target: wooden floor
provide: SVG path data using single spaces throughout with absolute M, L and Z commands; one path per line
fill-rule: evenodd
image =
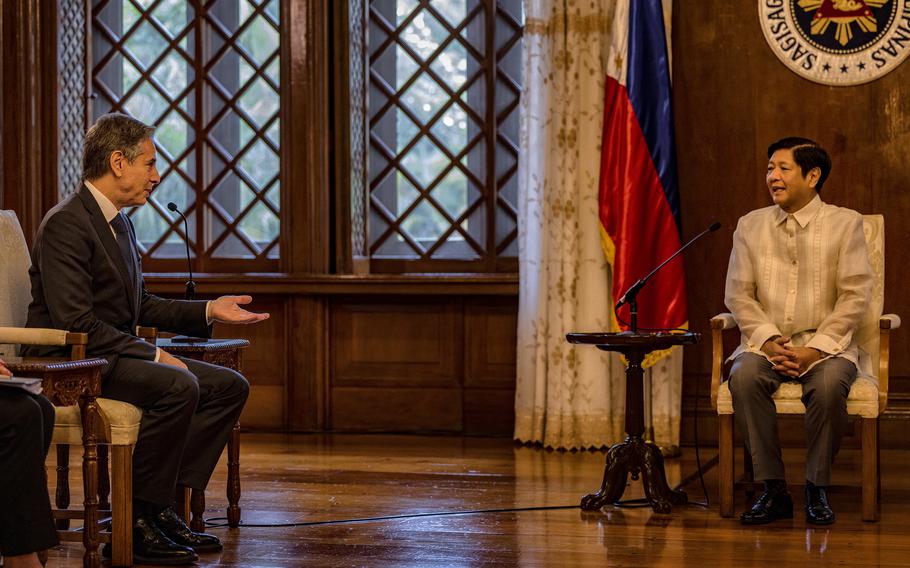
M 910 566 L 910 451 L 883 451 L 883 510 L 881 523 L 860 522 L 860 490 L 841 490 L 831 496 L 839 521 L 829 528 L 807 527 L 802 514 L 801 486 L 795 489 L 796 519 L 758 528 L 742 528 L 737 520 L 720 518 L 714 503 L 707 509 L 691 504 L 667 516 L 654 515 L 649 509 L 606 508 L 603 513 L 586 513 L 577 508 L 580 496 L 599 487 L 605 454 L 587 452 L 565 453 L 515 446 L 510 440 L 467 438 L 371 435 L 280 435 L 244 434 L 242 454 L 244 524 L 312 523 L 295 527 L 210 528 L 226 543 L 223 553 L 203 555 L 198 565 L 260 567 L 339 566 L 690 566 L 700 568 L 730 566 Z M 859 450 L 844 450 L 838 460 L 835 483 L 859 483 Z M 223 516 L 225 475 L 220 465 L 208 491 L 208 517 Z M 49 566 L 81 566 L 81 546 L 68 544 L 51 551 Z M 695 471 L 693 450 L 687 448 L 682 459 L 667 462 L 672 485 Z M 802 452 L 796 449 L 785 454 L 791 482 L 800 483 Z M 692 501 L 704 501 L 697 481 L 685 487 Z M 489 510 L 568 506 L 560 510 L 493 511 Z M 713 502 L 716 469 L 705 475 Z M 626 496 L 640 496 L 640 483 L 632 481 Z M 714 449 L 703 450 L 702 459 L 714 456 Z M 742 511 L 744 495 L 738 495 L 737 512 Z

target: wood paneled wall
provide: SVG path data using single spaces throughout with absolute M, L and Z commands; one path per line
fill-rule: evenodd
M 271 318 L 254 326 L 216 326 L 216 337 L 242 337 L 252 341 L 243 358 L 244 373 L 251 382 L 251 394 L 240 421 L 247 428 L 270 430 L 311 430 L 457 433 L 511 436 L 513 421 L 517 303 L 513 294 L 503 295 L 426 294 L 420 295 L 333 294 L 339 283 L 328 280 L 322 285 L 330 293 L 317 295 L 288 293 L 255 295 L 254 310 L 270 312 Z M 307 322 L 298 311 L 304 302 L 328 312 L 328 326 L 321 329 L 317 319 Z M 167 296 L 173 289 L 165 283 L 157 286 Z M 210 291 L 218 286 L 202 283 Z M 421 286 L 412 285 L 418 294 Z
M 797 135 L 814 139 L 828 149 L 833 161 L 833 171 L 821 194 L 825 201 L 867 213 L 884 213 L 886 224 L 886 262 L 885 309 L 910 319 L 910 298 L 904 293 L 904 283 L 910 276 L 910 266 L 902 259 L 910 239 L 910 136 L 910 61 L 873 83 L 851 87 L 827 87 L 802 79 L 784 66 L 770 50 L 761 31 L 754 0 L 676 0 L 673 30 L 673 89 L 684 235 L 691 235 L 719 219 L 724 228 L 686 253 L 691 328 L 707 335 L 709 317 L 724 310 L 723 288 L 732 235 L 738 218 L 750 210 L 771 204 L 764 182 L 767 145 L 783 136 Z M 896 436 L 910 415 L 910 353 L 907 349 L 910 331 L 900 328 L 892 339 L 891 411 L 882 437 Z M 686 350 L 684 415 L 690 418 L 697 408 L 707 419 L 711 414 L 707 396 L 710 368 L 710 348 L 705 342 Z M 696 380 L 701 388 L 698 400 L 694 397 Z
M 518 306 L 497 298 L 431 297 L 418 299 L 408 298 L 340 298 L 332 302 L 332 326 L 329 345 L 331 353 L 330 421 L 333 430 L 427 430 L 481 434 L 511 434 L 513 418 L 515 355 L 514 340 Z

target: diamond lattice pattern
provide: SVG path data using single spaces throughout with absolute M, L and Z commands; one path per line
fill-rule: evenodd
M 516 227 L 515 180 L 517 175 L 518 103 L 520 92 L 521 0 L 370 0 L 369 5 L 369 129 L 370 253 L 375 258 L 426 260 L 482 260 L 497 256 L 515 256 Z M 495 21 L 494 38 L 487 38 L 489 20 Z
M 222 259 L 242 260 L 249 269 L 274 267 L 279 254 L 279 82 L 279 0 L 218 0 L 201 3 L 181 0 L 93 0 L 93 86 L 96 96 L 93 113 L 97 117 L 107 112 L 124 112 L 155 126 L 161 182 L 147 205 L 131 212 L 145 260 L 154 266 L 156 259 L 183 258 L 183 221 L 165 208 L 171 200 L 186 213 L 189 223 L 189 239 L 197 270 L 210 269 Z
M 85 4 L 77 0 L 62 0 L 58 3 L 59 19 L 58 47 L 60 80 L 59 114 L 60 125 L 59 198 L 63 199 L 77 188 L 81 179 L 83 140 L 85 129 L 85 100 L 82 95 L 85 91 Z

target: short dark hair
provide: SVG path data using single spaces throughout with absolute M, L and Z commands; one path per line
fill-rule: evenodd
M 816 167 L 820 169 L 820 177 L 815 187 L 816 191 L 820 191 L 829 175 L 832 167 L 831 159 L 825 149 L 813 140 L 800 137 L 786 137 L 775 142 L 768 147 L 767 153 L 769 160 L 777 150 L 787 149 L 791 150 L 795 161 L 800 168 L 802 176 L 805 177 L 809 171 Z
M 101 116 L 89 129 L 85 137 L 83 155 L 83 180 L 90 180 L 100 178 L 108 172 L 110 155 L 116 151 L 121 151 L 130 163 L 141 153 L 140 145 L 142 141 L 152 138 L 155 128 L 126 115 L 119 113 L 110 113 Z

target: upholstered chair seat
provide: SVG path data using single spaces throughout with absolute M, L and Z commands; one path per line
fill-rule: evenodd
M 99 443 L 119 445 L 134 445 L 137 440 L 142 413 L 140 409 L 130 404 L 120 401 L 102 398 L 97 400 L 99 412 L 100 427 L 97 433 Z M 80 412 L 78 405 L 63 407 L 57 407 L 53 440 L 54 444 L 80 445 L 82 441 L 82 424 Z

